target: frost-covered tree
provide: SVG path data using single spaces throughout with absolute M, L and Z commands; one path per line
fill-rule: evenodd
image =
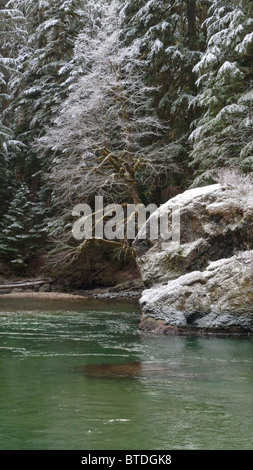
M 171 169 L 172 165 L 168 157 L 169 147 L 163 137 L 165 126 L 156 116 L 151 104 L 151 98 L 154 88 L 145 84 L 144 79 L 143 63 L 138 58 L 138 50 L 131 47 L 123 47 L 119 37 L 120 31 L 118 20 L 118 2 L 108 2 L 105 9 L 101 26 L 95 38 L 84 32 L 79 36 L 78 43 L 83 52 L 85 67 L 84 75 L 78 80 L 71 93 L 63 105 L 59 116 L 40 142 L 43 148 L 55 153 L 52 177 L 55 187 L 55 198 L 70 209 L 72 203 L 89 199 L 96 194 L 103 194 L 110 200 L 140 202 L 159 180 L 159 175 Z
M 252 133 L 253 128 L 252 111 L 253 92 L 252 88 L 253 78 L 252 70 L 253 56 L 253 5 L 251 1 L 247 0 L 227 2 L 223 0 L 215 0 L 209 10 L 208 18 L 204 25 L 207 30 L 207 48 L 194 70 L 198 76 L 197 84 L 199 92 L 194 104 L 201 108 L 201 117 L 197 121 L 191 136 L 193 147 L 191 156 L 195 173 L 194 186 L 212 181 L 212 176 L 218 167 L 224 167 L 235 166 L 244 171 L 253 171 L 253 156 Z
M 163 122 L 158 118 L 152 105 L 153 87 L 145 83 L 145 64 L 139 57 L 139 48 L 125 47 L 120 40 L 120 28 L 118 16 L 118 1 L 104 2 L 104 13 L 101 19 L 101 25 L 94 37 L 84 30 L 80 35 L 77 43 L 83 55 L 83 74 L 72 88 L 71 93 L 63 104 L 59 115 L 43 137 L 38 141 L 38 147 L 45 154 L 49 153 L 54 155 L 52 163 L 51 182 L 53 189 L 52 201 L 58 212 L 49 221 L 49 233 L 56 241 L 57 245 L 56 249 L 66 248 L 66 253 L 73 253 L 73 238 L 71 232 L 73 220 L 71 213 L 76 204 L 87 202 L 93 207 L 95 195 L 104 195 L 104 202 L 116 202 L 123 205 L 127 203 L 148 203 L 162 178 L 169 177 L 174 165 L 169 156 L 170 146 L 166 140 L 167 129 Z M 82 243 L 79 248 L 82 252 Z
M 190 124 L 194 116 L 194 111 L 191 105 L 196 93 L 195 79 L 193 68 L 201 57 L 201 51 L 205 46 L 205 31 L 201 29 L 201 25 L 206 16 L 208 2 L 204 0 L 176 0 L 172 1 L 156 0 L 125 0 L 121 15 L 123 30 L 123 36 L 128 45 L 138 43 L 142 57 L 146 58 L 147 68 L 146 77 L 149 82 L 160 86 L 154 98 L 155 105 L 158 110 L 160 116 L 170 124 L 169 138 L 175 144 L 171 148 L 171 154 L 180 167 L 187 169 L 188 153 L 188 146 L 187 142 Z M 180 176 L 181 184 L 183 181 Z

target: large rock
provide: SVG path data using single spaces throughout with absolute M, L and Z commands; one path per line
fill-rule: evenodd
M 218 184 L 190 190 L 175 197 L 159 208 L 151 217 L 157 217 L 167 212 L 170 228 L 172 223 L 172 208 L 180 206 L 180 217 L 181 231 L 180 244 L 169 241 L 164 248 L 163 240 L 146 240 L 136 239 L 134 245 L 137 261 L 144 284 L 148 289 L 144 290 L 140 302 L 143 314 L 140 326 L 143 330 L 166 333 L 218 332 L 239 333 L 253 333 L 253 187 L 223 187 Z M 146 225 L 150 226 L 151 218 Z
M 253 332 L 253 251 L 248 251 L 227 259 L 212 262 L 203 272 L 195 271 L 181 276 L 175 280 L 170 281 L 165 285 L 156 286 L 144 291 L 140 301 L 143 314 L 141 325 L 142 330 L 167 333 L 174 332 L 186 333 L 211 331 L 218 332 L 242 333 Z
M 233 256 L 238 250 L 243 251 L 253 248 L 253 193 L 246 193 L 242 190 L 222 187 L 218 184 L 205 187 L 188 190 L 176 196 L 160 207 L 149 219 L 147 224 L 148 228 L 153 220 L 163 214 L 168 214 L 169 229 L 172 230 L 172 207 L 180 207 L 180 245 L 175 247 L 175 243 L 171 240 L 166 243 L 166 249 L 163 249 L 163 240 L 137 239 L 133 242 L 133 246 L 144 285 L 147 287 L 174 279 L 193 270 L 204 270 L 209 262 Z M 145 229 L 144 226 L 140 236 Z

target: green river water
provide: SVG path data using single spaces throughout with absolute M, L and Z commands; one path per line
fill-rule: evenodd
M 138 330 L 140 313 L 138 305 L 119 302 L 42 300 L 0 299 L 0 450 L 48 450 L 119 450 L 234 449 L 241 450 L 253 448 L 253 340 L 249 338 L 195 337 L 168 337 L 145 335 Z M 79 369 L 80 366 L 104 364 L 124 364 L 134 362 L 154 366 L 155 372 L 147 373 L 143 371 L 134 376 L 93 375 Z

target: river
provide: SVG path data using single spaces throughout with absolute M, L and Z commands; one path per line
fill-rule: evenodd
M 240 450 L 253 449 L 253 340 L 249 338 L 156 336 L 141 333 L 138 328 L 140 313 L 138 305 L 133 303 L 74 300 L 2 299 L 0 301 L 0 450 L 118 450 L 235 449 Z M 131 366 L 125 367 L 127 363 L 138 365 L 137 372 L 131 373 Z M 114 364 L 123 366 L 123 374 L 116 371 Z

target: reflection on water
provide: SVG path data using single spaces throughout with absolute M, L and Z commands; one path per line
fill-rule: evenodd
M 98 301 L 53 301 L 0 299 L 0 449 L 77 449 L 88 450 L 111 449 L 141 450 L 180 449 L 253 449 L 252 385 L 253 381 L 253 339 L 226 338 L 157 337 L 140 333 L 138 329 L 140 314 L 138 306 L 124 303 L 102 303 Z

